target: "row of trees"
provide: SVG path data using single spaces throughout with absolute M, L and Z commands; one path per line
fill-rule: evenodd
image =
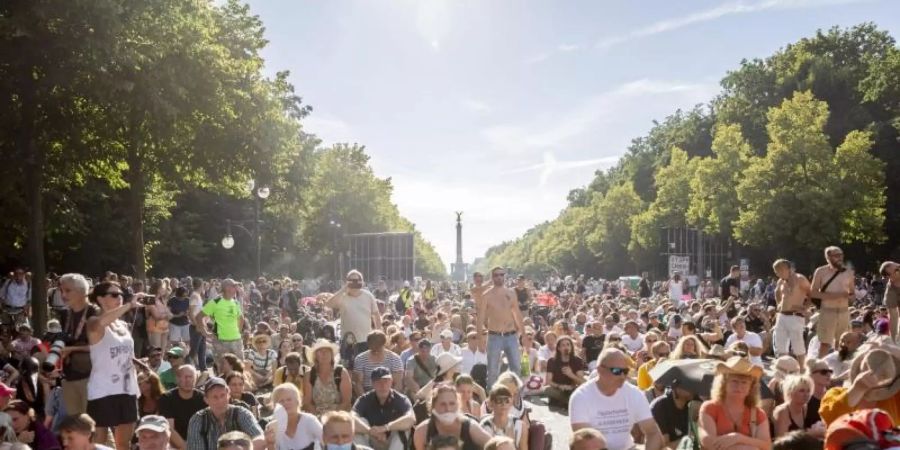
M 551 270 L 606 276 L 624 275 L 659 266 L 660 253 L 665 251 L 660 230 L 667 227 L 692 227 L 715 236 L 729 237 L 742 246 L 741 252 L 762 262 L 783 255 L 795 260 L 803 270 L 821 261 L 821 248 L 837 242 L 846 246 L 856 263 L 870 269 L 878 260 L 900 253 L 900 63 L 900 52 L 891 36 L 869 23 L 846 29 L 832 29 L 790 45 L 763 60 L 742 61 L 740 67 L 722 79 L 723 92 L 712 101 L 686 112 L 680 111 L 653 126 L 648 135 L 634 140 L 617 166 L 597 174 L 589 186 L 571 191 L 568 206 L 556 219 L 536 226 L 519 239 L 489 248 L 482 266 L 499 264 L 535 274 Z
M 11 0 L 0 3 L 0 55 L 0 96 L 5 102 L 0 114 L 0 241 L 5 265 L 25 263 L 40 283 L 47 269 L 97 274 L 109 269 L 141 276 L 150 274 L 253 275 L 255 242 L 235 234 L 236 249 L 226 252 L 219 244 L 226 231 L 226 220 L 253 219 L 253 198 L 247 182 L 269 187 L 273 195 L 262 203 L 263 268 L 267 273 L 315 276 L 333 273 L 335 231 L 330 222 L 342 223 L 341 232 L 416 231 L 391 202 L 391 181 L 374 176 L 363 147 L 351 145 L 322 146 L 317 138 L 303 131 L 302 120 L 311 111 L 294 91 L 285 71 L 266 78 L 260 50 L 266 45 L 263 24 L 236 0 L 218 6 L 207 0 L 163 0 L 148 2 L 124 0 Z M 442 277 L 446 270 L 432 247 L 416 233 L 417 271 L 426 276 Z

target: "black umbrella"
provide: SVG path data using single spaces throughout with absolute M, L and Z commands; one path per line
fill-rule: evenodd
M 679 387 L 689 391 L 700 397 L 709 398 L 715 374 L 716 365 L 721 361 L 713 359 L 682 359 L 680 360 L 666 360 L 659 363 L 649 372 L 649 376 L 657 383 L 666 386 L 670 386 L 677 383 Z M 761 381 L 761 398 L 766 399 L 773 398 L 773 394 L 766 384 Z

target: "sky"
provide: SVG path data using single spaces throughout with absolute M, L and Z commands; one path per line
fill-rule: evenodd
M 251 11 L 262 18 L 270 44 L 263 52 L 269 74 L 289 69 L 290 79 L 313 113 L 302 122 L 305 130 L 319 136 L 325 144 L 347 142 L 365 145 L 376 175 L 393 179 L 395 204 L 435 247 L 448 267 L 455 259 L 455 211 L 463 211 L 463 257 L 468 263 L 494 245 L 516 238 L 533 226 L 556 217 L 566 205 L 567 192 L 590 183 L 596 171 L 612 167 L 634 138 L 644 135 L 653 124 L 676 111 L 709 101 L 720 91 L 718 81 L 744 59 L 764 58 L 787 44 L 823 29 L 871 21 L 900 38 L 900 1 L 884 0 L 611 1 L 459 0 L 249 0 Z

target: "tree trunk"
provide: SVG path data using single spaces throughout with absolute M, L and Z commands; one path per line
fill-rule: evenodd
M 131 256 L 133 273 L 136 279 L 144 280 L 146 276 L 146 270 L 144 261 L 143 217 L 144 195 L 146 181 L 143 172 L 143 163 L 140 153 L 140 120 L 133 120 L 131 126 L 131 140 L 127 156 L 129 189 L 127 203 L 129 223 L 131 230 Z
M 36 336 L 42 336 L 45 330 L 48 312 L 44 247 L 45 230 L 43 200 L 45 154 L 44 147 L 38 144 L 36 134 L 38 115 L 35 97 L 36 83 L 32 74 L 33 67 L 27 63 L 22 67 L 21 90 L 21 121 L 18 136 L 18 147 L 24 156 L 25 195 L 29 206 L 28 219 L 28 233 L 27 252 L 30 270 L 32 275 L 31 284 L 32 325 Z

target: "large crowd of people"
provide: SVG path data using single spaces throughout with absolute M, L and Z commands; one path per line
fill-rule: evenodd
M 651 281 L 645 274 L 636 285 L 581 276 L 511 277 L 502 266 L 473 275 L 470 283 L 366 280 L 360 271 L 349 271 L 341 288 L 327 292 L 290 278 L 243 280 L 176 277 L 141 280 L 108 272 L 94 279 L 75 272 L 52 278 L 47 300 L 51 316 L 44 336 L 33 336 L 28 272 L 18 268 L 0 287 L 0 448 L 67 449 L 313 450 L 488 449 L 545 450 L 561 444 L 580 450 L 647 448 L 726 449 L 889 448 L 892 425 L 900 420 L 900 350 L 895 340 L 900 332 L 900 263 L 884 262 L 877 276 L 866 280 L 844 265 L 841 249 L 827 247 L 824 264 L 807 279 L 786 260 L 774 261 L 772 272 L 749 284 L 737 266 L 719 282 L 691 280 L 676 272 L 666 280 Z M 545 405 L 570 422 L 571 436 L 555 434 L 531 412 L 535 404 Z

